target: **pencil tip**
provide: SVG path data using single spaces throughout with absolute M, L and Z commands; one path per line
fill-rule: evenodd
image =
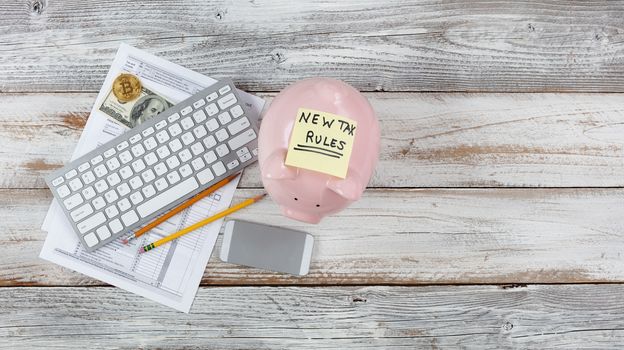
M 127 238 L 125 239 L 123 239 L 122 242 L 124 245 L 127 245 L 129 241 Z

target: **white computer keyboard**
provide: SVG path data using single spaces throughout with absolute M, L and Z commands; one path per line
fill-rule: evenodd
M 111 241 L 144 225 L 156 217 L 226 177 L 241 170 L 257 159 L 258 116 L 247 113 L 231 80 L 218 82 L 105 144 L 93 151 L 84 155 L 46 177 L 46 182 L 59 202 L 76 233 L 88 251 L 92 251 Z

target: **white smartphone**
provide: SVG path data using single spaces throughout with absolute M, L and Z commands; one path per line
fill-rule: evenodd
M 309 271 L 313 242 L 313 236 L 305 232 L 238 220 L 232 220 L 225 223 L 223 241 L 220 253 L 220 260 L 226 262 L 275 271 L 297 275 L 306 275 Z

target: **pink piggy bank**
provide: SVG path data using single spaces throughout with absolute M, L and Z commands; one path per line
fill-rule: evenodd
M 318 223 L 324 216 L 336 213 L 360 198 L 373 173 L 379 156 L 380 142 L 380 129 L 372 107 L 364 96 L 353 87 L 341 81 L 328 78 L 311 78 L 294 83 L 277 95 L 266 112 L 261 124 L 259 135 L 259 162 L 264 186 L 270 196 L 281 208 L 282 214 L 293 219 L 309 223 Z M 345 117 L 357 122 L 345 177 L 343 178 L 299 167 L 288 166 L 285 162 L 294 125 L 300 108 L 321 111 Z

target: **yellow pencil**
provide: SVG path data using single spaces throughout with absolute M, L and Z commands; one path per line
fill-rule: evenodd
M 266 193 L 246 200 L 217 214 L 213 216 L 198 222 L 177 232 L 145 246 L 139 249 L 139 253 L 143 253 L 153 249 L 166 243 L 182 236 L 199 228 L 217 220 L 237 211 L 258 201 L 265 197 Z
M 134 234 L 127 238 L 121 241 L 122 243 L 127 244 L 134 239 L 140 236 L 149 231 L 176 214 L 189 207 L 201 199 L 209 195 L 218 189 L 222 187 L 233 180 L 239 174 L 234 174 L 216 183 L 207 189 L 197 194 L 197 195 L 173 209 L 166 214 L 158 218 L 154 221 L 138 230 Z

